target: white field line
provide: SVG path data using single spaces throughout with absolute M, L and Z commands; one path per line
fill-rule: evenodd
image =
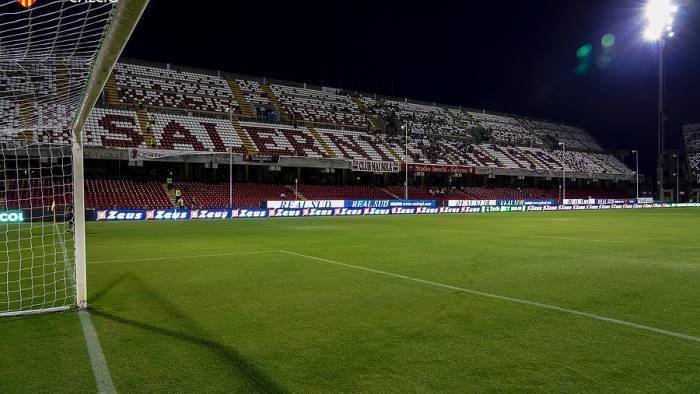
M 595 239 L 574 237 L 558 236 L 554 236 L 531 234 L 504 233 L 503 235 L 515 237 L 519 236 L 524 237 L 551 239 L 573 241 L 592 242 L 603 243 L 620 244 L 635 245 L 643 243 L 644 245 L 651 246 L 672 248 L 695 249 L 700 249 L 700 246 L 684 245 L 663 244 L 653 243 L 647 243 L 643 241 L 633 241 L 617 240 Z
M 317 257 L 284 250 L 279 251 L 286 254 L 354 269 L 419 283 L 488 298 L 536 307 L 584 317 L 604 322 L 610 323 L 677 338 L 700 343 L 700 337 L 693 336 L 626 321 L 561 307 L 542 303 L 478 291 L 430 281 L 393 273 L 361 266 L 354 265 Z
M 88 351 L 90 361 L 97 387 L 98 393 L 104 393 L 109 394 L 117 392 L 112 380 L 97 334 L 90 317 L 89 312 L 82 310 L 79 313 L 80 320 Z
M 88 264 L 106 264 L 111 263 L 134 262 L 160 261 L 173 260 L 191 259 L 213 257 L 222 257 L 242 255 L 267 254 L 270 253 L 279 253 L 279 250 L 268 250 L 266 251 L 254 251 L 236 252 L 213 254 L 189 255 L 185 255 L 161 257 L 145 258 L 124 259 L 93 261 L 88 261 Z
M 89 314 L 85 309 L 78 312 L 83 334 L 86 344 L 91 365 L 97 388 L 98 393 L 103 394 L 116 394 L 117 392 L 112 380 L 97 334 Z M 64 254 L 64 257 L 67 261 L 67 250 L 65 244 L 65 239 L 59 226 L 54 222 L 54 232 L 59 235 L 61 248 Z

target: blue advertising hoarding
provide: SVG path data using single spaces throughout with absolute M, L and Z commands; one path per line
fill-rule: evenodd
M 406 207 L 437 207 L 437 201 L 433 200 L 346 200 L 344 203 L 344 207 L 349 208 L 383 208 Z
M 690 207 L 700 207 L 700 203 L 674 204 L 582 204 L 561 205 L 553 204 L 549 200 L 538 204 L 530 204 L 526 202 L 521 205 L 508 205 L 502 204 L 475 206 L 449 206 L 445 207 L 429 206 L 342 207 L 332 208 L 314 208 L 292 209 L 283 208 L 273 209 L 262 208 L 248 209 L 239 209 L 153 210 L 96 210 L 91 218 L 97 221 L 165 221 L 188 220 L 218 220 L 305 217 L 356 216 L 403 215 L 417 215 L 502 212 L 584 211 L 618 209 L 640 209 Z M 0 211 L 0 223 L 20 223 L 26 219 L 22 211 Z

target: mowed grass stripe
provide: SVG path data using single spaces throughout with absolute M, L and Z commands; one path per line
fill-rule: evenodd
M 182 260 L 204 258 L 229 257 L 229 256 L 248 255 L 272 253 L 277 253 L 280 251 L 272 250 L 266 251 L 248 251 L 224 253 L 209 254 L 176 256 L 153 257 L 145 258 L 120 259 L 96 261 L 88 261 L 88 264 L 107 264 L 112 263 L 135 262 L 160 261 L 175 260 Z
M 575 315 L 646 331 L 700 343 L 700 337 L 693 336 L 666 330 L 639 324 L 598 315 L 533 301 L 526 300 L 458 287 L 403 275 L 351 264 L 293 252 L 284 250 L 280 250 L 280 252 L 291 255 L 354 269 L 373 273 L 447 289 L 484 297 L 542 308 Z

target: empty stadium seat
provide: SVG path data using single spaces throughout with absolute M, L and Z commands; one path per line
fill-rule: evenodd
M 85 204 L 87 208 L 102 209 L 167 209 L 172 208 L 172 204 L 168 195 L 165 191 L 160 183 L 151 181 L 145 182 L 141 182 L 129 180 L 105 180 L 91 179 L 85 181 Z
M 176 182 L 174 186 L 182 191 L 183 198 L 188 206 L 192 207 L 208 209 L 219 208 L 225 208 L 229 206 L 230 192 L 228 183 L 214 183 L 214 184 L 198 182 Z M 290 190 L 285 185 L 276 185 L 249 183 L 233 183 L 233 204 L 235 208 L 255 208 L 264 206 L 264 201 L 286 199 L 293 200 Z

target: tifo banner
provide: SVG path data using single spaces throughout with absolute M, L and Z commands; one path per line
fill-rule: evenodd
M 475 168 L 473 167 L 458 166 L 440 165 L 413 164 L 412 164 L 408 164 L 408 168 L 410 172 L 442 173 L 457 174 L 475 174 Z
M 25 219 L 24 218 L 24 211 L 0 211 L 0 223 L 8 224 L 11 223 L 23 223 Z
M 266 208 L 275 209 L 293 209 L 316 208 L 340 208 L 345 207 L 345 200 L 322 200 L 308 201 L 294 200 L 292 201 L 267 201 Z
M 396 162 L 374 161 L 364 160 L 353 160 L 351 165 L 352 171 L 359 172 L 387 173 L 398 173 L 400 170 L 400 164 Z

